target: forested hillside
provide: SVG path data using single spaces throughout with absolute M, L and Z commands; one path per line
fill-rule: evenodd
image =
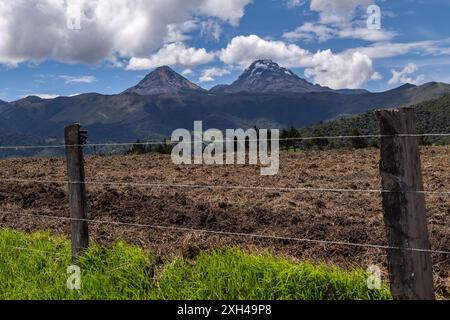
M 378 134 L 379 130 L 377 121 L 374 112 L 371 111 L 360 115 L 345 117 L 332 121 L 296 130 L 298 132 L 289 132 L 285 131 L 284 136 L 288 135 L 293 136 L 296 134 L 299 136 L 328 136 L 351 135 L 363 135 Z M 450 133 L 450 95 L 446 95 L 440 98 L 413 105 L 416 110 L 417 124 L 417 133 Z M 346 139 L 339 140 L 327 141 L 326 145 L 334 147 L 349 146 L 353 145 L 362 147 L 367 146 L 376 145 L 376 139 Z M 450 137 L 441 136 L 437 137 L 428 137 L 420 138 L 421 144 L 432 144 L 439 145 L 450 144 Z

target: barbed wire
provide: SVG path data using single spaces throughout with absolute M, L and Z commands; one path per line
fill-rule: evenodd
M 7 213 L 38 218 L 55 219 L 65 221 L 75 221 L 91 223 L 116 225 L 129 227 L 148 228 L 166 230 L 170 230 L 182 232 L 192 232 L 214 234 L 218 235 L 233 236 L 256 238 L 274 240 L 311 243 L 327 245 L 332 245 L 365 248 L 370 248 L 388 250 L 399 250 L 417 252 L 425 252 L 437 254 L 450 254 L 450 251 L 449 251 L 403 247 L 397 247 L 385 245 L 367 244 L 343 241 L 337 241 L 303 238 L 279 236 L 238 232 L 224 231 L 190 228 L 174 226 L 134 223 L 119 222 L 102 220 L 84 219 L 46 215 L 29 214 L 10 211 L 7 211 Z
M 275 187 L 253 186 L 229 185 L 213 185 L 191 184 L 176 184 L 154 183 L 121 182 L 107 181 L 86 181 L 82 182 L 74 181 L 48 180 L 6 178 L 8 179 L 0 178 L 0 182 L 25 183 L 52 184 L 61 184 L 59 185 L 70 184 L 99 185 L 105 186 L 136 187 L 172 188 L 181 188 L 204 189 L 225 189 L 248 190 L 282 191 L 312 192 L 335 193 L 375 193 L 379 194 L 386 193 L 408 193 L 427 194 L 450 195 L 450 191 L 406 190 L 394 190 L 372 189 L 355 189 L 333 188 L 313 188 L 291 187 Z
M 152 224 L 130 223 L 111 221 L 87 219 L 30 214 L 8 211 L 7 213 L 18 215 L 38 218 L 53 219 L 72 222 L 76 221 L 100 224 L 106 224 L 129 227 L 149 228 L 182 232 L 193 232 L 229 236 L 233 236 L 285 241 L 289 241 L 341 246 L 390 250 L 401 250 L 417 252 L 425 252 L 437 254 L 450 254 L 449 251 L 414 248 L 405 248 L 374 244 L 367 244 L 344 241 L 335 241 L 292 237 L 236 232 L 215 230 L 211 230 Z M 168 188 L 224 189 L 251 190 L 282 191 L 321 192 L 351 193 L 398 193 L 396 192 L 428 194 L 450 195 L 450 191 L 398 190 L 365 189 L 323 188 L 279 187 L 247 186 L 217 185 L 185 184 L 147 183 L 103 181 L 93 181 L 79 182 L 52 180 L 20 179 L 0 179 L 1 182 L 71 184 L 101 185 Z M 17 149 L 33 149 L 79 147 L 104 147 L 146 145 L 193 144 L 192 141 L 148 141 L 144 142 L 112 143 L 98 143 L 79 145 L 38 145 L 0 146 L 0 150 Z M 349 135 L 329 136 L 297 137 L 274 139 L 263 139 L 267 141 L 294 141 L 328 139 L 381 138 L 398 137 L 425 137 L 450 136 L 450 133 L 427 133 L 425 134 L 371 135 Z M 10 249 L 22 251 L 40 252 L 60 256 L 72 256 L 64 253 L 7 245 Z M 242 140 L 232 139 L 213 141 L 205 141 L 205 143 L 250 142 L 257 142 L 261 140 L 248 139 Z
M 254 190 L 283 191 L 322 192 L 331 192 L 380 193 L 389 193 L 398 192 L 432 194 L 441 194 L 450 195 L 450 191 L 401 190 L 362 189 L 324 188 L 275 187 L 249 186 L 211 185 L 187 184 L 138 183 L 130 182 L 119 182 L 97 181 L 75 182 L 52 180 L 18 179 L 0 179 L 0 181 L 7 182 L 32 183 L 77 184 L 129 186 L 165 188 L 172 187 L 178 188 L 225 189 Z M 446 254 L 450 254 L 450 252 L 445 251 L 414 248 L 404 248 L 381 245 L 355 243 L 343 241 L 334 241 L 289 237 L 275 236 L 234 232 L 210 230 L 188 228 L 182 227 L 120 222 L 71 218 L 43 215 L 28 214 L 13 212 L 8 212 L 19 215 L 24 215 L 42 218 L 48 218 L 69 221 L 84 221 L 93 223 L 119 225 L 131 227 L 153 228 L 180 231 L 206 233 L 233 236 L 241 236 L 248 237 L 301 242 L 371 248 L 382 249 L 392 249 L 435 253 Z M 164 141 L 148 141 L 146 142 L 112 143 L 101 143 L 78 145 L 36 145 L 0 146 L 0 150 L 11 149 L 65 148 L 68 147 L 105 147 L 122 146 L 145 145 L 177 144 L 184 143 L 193 144 L 192 140 L 188 142 Z M 349 135 L 329 136 L 297 137 L 274 139 L 263 139 L 267 141 L 293 141 L 327 139 L 381 138 L 396 137 L 403 137 L 450 136 L 448 133 L 427 133 L 425 134 L 374 135 Z M 261 140 L 247 139 L 243 140 L 233 139 L 210 141 L 206 143 L 247 142 L 257 142 Z M 53 254 L 71 256 L 66 254 L 14 246 L 10 246 L 12 249 L 26 251 L 35 251 Z
M 423 134 L 408 134 L 386 135 L 373 134 L 363 135 L 347 135 L 325 136 L 318 136 L 296 137 L 273 139 L 231 139 L 206 141 L 202 140 L 197 142 L 212 143 L 243 142 L 275 141 L 291 141 L 314 140 L 331 140 L 348 139 L 367 138 L 412 137 L 445 137 L 450 136 L 450 133 L 427 133 Z M 68 145 L 64 144 L 46 145 L 26 145 L 4 146 L 0 146 L 0 150 L 27 149 L 36 149 L 76 147 L 105 147 L 124 146 L 122 147 L 137 145 L 160 145 L 183 144 L 193 144 L 193 141 L 179 141 L 163 140 L 165 141 L 157 140 L 151 140 L 146 142 L 102 143 L 74 144 Z

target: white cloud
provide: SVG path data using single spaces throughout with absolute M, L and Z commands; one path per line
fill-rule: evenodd
M 230 74 L 230 71 L 224 68 L 220 68 L 212 67 L 213 68 L 209 68 L 202 71 L 202 74 L 200 78 L 199 77 L 200 82 L 208 82 L 215 81 L 215 78 L 218 77 L 222 77 L 222 76 Z
M 284 4 L 289 8 L 291 8 L 301 6 L 305 4 L 305 0 L 284 0 Z
M 374 30 L 363 27 L 356 27 L 352 25 L 336 26 L 331 27 L 326 25 L 308 22 L 292 31 L 283 34 L 284 38 L 290 41 L 304 40 L 308 42 L 316 40 L 320 42 L 324 42 L 334 38 L 344 38 L 359 39 L 374 42 L 387 41 L 396 36 L 396 32 L 381 30 Z
M 199 36 L 217 41 L 219 40 L 222 33 L 222 27 L 219 20 L 210 18 L 203 20 L 196 18 L 197 19 L 190 20 L 175 24 L 171 24 L 167 26 L 167 35 L 164 41 L 165 43 L 182 42 L 189 40 L 193 38 L 193 33 L 198 31 Z
M 193 33 L 198 32 L 201 37 L 208 38 L 218 41 L 222 33 L 222 28 L 220 22 L 216 19 L 208 18 L 210 19 L 203 20 L 196 18 L 197 19 L 190 20 L 175 24 L 171 24 L 167 26 L 167 35 L 164 41 L 165 43 L 182 42 L 189 40 L 193 38 Z
M 154 54 L 147 58 L 139 58 L 135 57 L 131 58 L 127 66 L 127 69 L 132 70 L 145 70 L 165 65 L 174 66 L 181 66 L 186 68 L 190 68 L 211 62 L 215 59 L 215 54 L 207 51 L 203 48 L 195 48 L 187 47 L 182 43 L 178 42 L 176 43 L 166 44 Z
M 304 40 L 308 42 L 312 41 L 316 39 L 320 42 L 326 41 L 336 36 L 336 30 L 332 28 L 325 25 L 307 22 L 301 26 L 292 31 L 284 33 L 282 37 L 290 41 Z
M 383 77 L 380 73 L 376 72 L 371 76 L 371 80 L 375 81 L 382 80 L 383 78 Z
M 225 21 L 228 21 L 231 25 L 236 26 L 238 25 L 239 21 L 244 15 L 244 9 L 252 0 L 205 0 L 199 8 L 200 12 L 207 15 L 219 18 Z
M 398 33 L 382 29 L 368 29 L 366 22 L 367 16 L 366 10 L 361 10 L 361 15 L 357 17 L 356 13 L 358 8 L 365 9 L 370 5 L 374 3 L 374 0 L 342 0 L 338 1 L 332 0 L 311 0 L 310 9 L 319 13 L 319 21 L 315 22 L 307 22 L 292 31 L 283 33 L 283 37 L 290 41 L 296 41 L 301 40 L 310 41 L 317 40 L 320 42 L 324 42 L 333 38 L 340 38 L 359 39 L 372 42 L 388 41 L 395 37 Z
M 305 69 L 305 75 L 313 79 L 319 84 L 336 89 L 346 88 L 353 89 L 361 88 L 367 81 L 379 79 L 379 75 L 374 71 L 372 61 L 368 56 L 358 52 L 351 54 L 333 54 L 330 49 L 316 53 L 312 58 L 312 67 Z
M 66 84 L 81 83 L 92 83 L 97 81 L 97 78 L 94 76 L 75 76 L 61 75 L 60 78 L 64 79 L 64 80 Z
M 345 28 L 338 30 L 337 35 L 338 38 L 348 38 L 359 39 L 372 42 L 377 42 L 386 41 L 390 40 L 398 34 L 396 32 L 383 30 L 369 29 L 365 27 L 348 27 L 350 28 Z
M 164 38 L 164 42 L 168 43 L 177 42 L 182 42 L 188 40 L 192 38 L 188 33 L 193 32 L 193 31 L 198 29 L 199 27 L 198 22 L 195 20 L 188 20 L 180 23 L 172 24 L 171 24 L 167 26 L 167 35 L 165 39 Z
M 313 53 L 294 44 L 287 44 L 281 41 L 266 40 L 254 35 L 242 36 L 233 38 L 226 48 L 222 49 L 220 53 L 220 59 L 226 64 L 246 67 L 255 60 L 260 59 L 271 59 L 286 67 L 295 68 L 305 68 L 305 75 L 310 78 L 316 83 L 336 89 L 351 88 L 360 88 L 367 82 L 371 80 L 379 80 L 380 76 L 373 68 L 373 60 L 367 55 L 360 52 L 344 52 L 336 54 L 330 50 L 320 51 Z
M 200 23 L 201 27 L 201 30 L 200 35 L 206 37 L 210 37 L 216 41 L 218 41 L 219 40 L 222 33 L 222 29 L 219 23 L 216 21 L 212 19 L 207 19 L 209 20 L 203 21 Z
M 58 97 L 61 96 L 57 94 L 41 93 L 31 93 L 29 94 L 28 94 L 21 96 L 21 98 L 25 98 L 29 96 L 34 96 L 38 97 L 42 99 L 53 99 Z
M 355 11 L 358 7 L 367 7 L 375 2 L 373 0 L 338 0 L 340 1 L 332 0 L 311 0 L 310 9 L 319 13 L 320 18 L 320 22 L 325 24 L 336 23 L 343 23 L 351 21 L 354 17 Z
M 82 93 L 76 93 L 67 95 L 63 95 L 47 93 L 29 93 L 25 95 L 21 95 L 20 98 L 25 98 L 30 96 L 34 96 L 38 97 L 42 99 L 52 99 L 60 97 L 64 97 L 64 96 L 68 97 L 72 97 L 80 95 Z
M 393 85 L 400 84 L 404 84 L 408 83 L 417 85 L 424 81 L 425 78 L 424 75 L 419 75 L 415 78 L 411 77 L 411 75 L 418 71 L 418 67 L 417 65 L 413 63 L 408 63 L 403 69 L 398 71 L 399 70 L 391 69 L 392 77 L 389 81 L 388 84 Z
M 232 39 L 226 48 L 222 49 L 220 53 L 220 59 L 226 64 L 238 65 L 242 67 L 246 67 L 251 64 L 254 60 L 266 58 L 269 58 L 282 64 L 286 67 L 294 67 L 305 64 L 307 62 L 301 61 L 310 57 L 310 52 L 301 48 L 294 44 L 287 44 L 282 41 L 265 40 L 256 35 L 250 35 L 248 36 L 238 36 Z
M 236 26 L 243 15 L 245 6 L 252 0 L 172 0 L 156 1 L 134 0 L 18 0 L 0 0 L 0 63 L 13 66 L 25 61 L 39 62 L 49 58 L 62 62 L 94 64 L 117 55 L 121 57 L 144 57 L 161 46 L 169 36 L 168 25 L 179 24 L 190 20 L 194 17 L 213 18 Z M 68 2 L 77 1 L 81 9 L 81 30 L 72 30 L 67 27 L 67 14 Z
M 373 59 L 378 59 L 394 57 L 412 53 L 419 54 L 423 56 L 430 55 L 434 56 L 443 55 L 450 55 L 450 39 L 446 39 L 442 40 L 435 40 L 419 41 L 407 43 L 394 43 L 388 42 L 376 43 L 370 46 L 347 49 L 345 52 L 347 53 L 360 52 L 368 56 Z
M 189 68 L 188 68 L 184 70 L 183 70 L 181 74 L 185 77 L 189 76 L 193 74 L 193 70 Z

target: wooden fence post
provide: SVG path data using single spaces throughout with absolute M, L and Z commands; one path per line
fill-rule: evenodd
M 430 251 L 414 251 L 400 248 L 415 248 L 429 250 L 430 246 L 428 234 L 424 194 L 412 191 L 423 191 L 420 155 L 416 134 L 416 124 L 414 108 L 403 108 L 398 109 L 377 110 L 376 115 L 379 122 L 381 138 L 381 153 L 380 170 L 383 190 L 390 190 L 394 192 L 383 192 L 382 199 L 387 237 L 389 246 L 398 249 L 388 249 L 387 255 L 388 261 L 391 291 L 394 299 L 409 300 L 434 300 L 435 298 Z
M 76 124 L 65 127 L 65 131 L 66 159 L 69 184 L 69 201 L 71 220 L 72 257 L 74 263 L 77 258 L 88 246 L 89 241 L 87 215 L 86 193 L 85 186 L 84 159 L 83 160 L 82 143 L 83 143 L 80 131 L 80 125 Z

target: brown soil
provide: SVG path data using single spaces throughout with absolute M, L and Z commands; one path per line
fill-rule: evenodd
M 156 225 L 301 238 L 386 245 L 380 195 L 376 193 L 346 193 L 229 189 L 207 189 L 113 185 L 87 185 L 90 219 Z M 180 184 L 318 188 L 380 189 L 380 179 L 378 171 L 379 151 L 367 149 L 322 151 L 281 154 L 279 174 L 271 177 L 261 176 L 256 166 L 177 166 L 172 164 L 169 156 L 162 155 L 86 157 L 86 181 Z M 153 249 L 162 257 L 180 254 L 190 257 L 194 256 L 201 250 L 233 245 L 255 251 L 267 250 L 278 255 L 323 262 L 348 267 L 356 264 L 365 268 L 371 264 L 377 264 L 386 270 L 385 250 L 313 243 L 253 238 L 105 224 L 90 224 L 91 239 L 103 243 L 110 243 L 119 239 Z M 67 185 L 54 183 L 22 183 L 2 181 L 0 185 L 0 225 L 26 231 L 51 230 L 56 234 L 69 234 L 69 222 L 53 219 L 15 215 L 13 212 L 68 217 Z M 26 158 L 0 161 L 0 179 L 66 180 L 65 163 L 61 158 L 45 159 Z M 433 249 L 450 251 L 450 196 L 443 194 L 426 195 L 430 236 Z M 422 166 L 426 190 L 446 191 L 450 190 L 450 147 L 431 147 L 422 149 Z M 438 293 L 450 296 L 450 255 L 433 254 L 434 271 Z

